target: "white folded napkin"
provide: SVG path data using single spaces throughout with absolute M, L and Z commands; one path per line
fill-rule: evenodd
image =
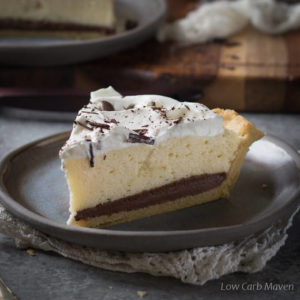
M 277 252 L 285 243 L 288 236 L 286 231 L 292 224 L 292 220 L 297 211 L 287 220 L 280 220 L 275 224 L 261 233 L 249 236 L 239 241 L 229 243 L 217 246 L 203 247 L 173 252 L 163 253 L 129 253 L 113 251 L 106 251 L 94 248 L 90 248 L 66 242 L 49 236 L 40 232 L 12 215 L 0 205 L 0 232 L 13 238 L 18 248 L 34 248 L 46 251 L 52 251 L 64 256 L 92 266 L 114 271 L 118 271 L 130 273 L 137 272 L 147 273 L 156 276 L 169 276 L 179 279 L 183 282 L 198 285 L 202 285 L 209 280 L 220 278 L 223 275 L 239 271 L 250 273 L 262 270 L 266 264 Z
M 223 1 L 212 2 L 201 5 L 184 18 L 163 26 L 158 34 L 159 41 L 174 40 L 180 43 L 186 44 L 203 43 L 216 38 L 226 38 L 241 30 L 250 23 L 258 29 L 264 32 L 272 34 L 280 34 L 300 27 L 300 4 L 295 4 L 291 5 L 273 0 L 238 0 L 229 2 Z

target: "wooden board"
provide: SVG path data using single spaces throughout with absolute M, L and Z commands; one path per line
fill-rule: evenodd
M 162 94 L 189 101 L 199 101 L 211 107 L 232 108 L 241 111 L 284 112 L 300 112 L 300 31 L 295 31 L 284 35 L 272 36 L 259 32 L 253 28 L 249 27 L 238 34 L 224 41 L 219 41 L 185 47 L 169 42 L 162 44 L 153 39 L 137 47 L 104 59 L 74 66 L 36 68 L 1 67 L 0 78 L 0 87 L 61 88 L 73 88 L 79 90 L 88 91 L 111 85 L 125 94 L 152 93 Z M 169 0 L 170 14 L 168 19 L 173 20 L 184 15 L 195 7 L 196 0 L 183 1 L 177 0 Z

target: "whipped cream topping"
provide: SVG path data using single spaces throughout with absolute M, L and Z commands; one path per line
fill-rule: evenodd
M 210 137 L 222 134 L 224 131 L 222 121 L 222 117 L 210 110 L 205 106 L 199 103 L 181 102 L 168 97 L 156 95 L 148 95 L 128 96 L 124 97 L 111 87 L 108 87 L 91 93 L 90 103 L 82 108 L 79 112 L 74 123 L 72 132 L 70 137 L 60 151 L 60 157 L 63 159 L 82 157 L 89 157 L 91 167 L 93 167 L 94 156 L 113 150 L 144 144 L 151 146 L 174 137 L 197 136 L 205 136 Z

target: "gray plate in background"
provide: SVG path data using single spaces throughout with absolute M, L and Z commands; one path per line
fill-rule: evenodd
M 68 191 L 58 156 L 58 150 L 66 139 L 68 134 L 62 133 L 24 146 L 10 153 L 2 162 L 0 168 L 0 197 L 3 204 L 9 211 L 28 222 L 38 229 L 53 236 L 75 243 L 107 249 L 129 251 L 168 251 L 220 244 L 241 238 L 266 228 L 281 217 L 285 217 L 291 214 L 299 203 L 300 173 L 300 162 L 299 155 L 291 148 L 283 142 L 274 137 L 268 136 L 253 144 L 247 155 L 238 181 L 229 199 L 223 199 L 174 212 L 142 219 L 114 226 L 107 229 L 99 229 L 83 228 L 65 225 L 68 215 Z M 267 187 L 263 188 L 264 183 Z
M 40 66 L 63 65 L 82 62 L 109 55 L 124 49 L 129 48 L 142 42 L 150 37 L 155 33 L 162 22 L 167 12 L 167 8 L 165 0 L 115 0 L 116 15 L 122 18 L 135 20 L 139 23 L 136 28 L 104 38 L 94 39 L 83 39 L 79 40 L 73 39 L 48 39 L 26 38 L 0 38 L 0 63 L 8 65 Z

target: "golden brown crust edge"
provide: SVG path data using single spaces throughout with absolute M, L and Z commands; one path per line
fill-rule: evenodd
M 212 110 L 218 114 L 222 116 L 223 120 L 224 128 L 226 129 L 235 131 L 244 141 L 244 143 L 245 143 L 249 146 L 255 141 L 261 138 L 266 134 L 257 128 L 250 122 L 245 118 L 233 110 L 226 109 L 226 110 L 218 108 L 216 108 Z
M 228 178 L 227 182 L 228 186 L 228 197 L 229 195 L 229 191 L 234 187 L 235 183 L 238 178 L 243 161 L 246 154 L 250 145 L 257 140 L 263 137 L 265 134 L 253 125 L 253 124 L 233 110 L 225 110 L 217 108 L 212 110 L 223 117 L 223 125 L 225 129 L 231 130 L 237 133 L 240 138 L 240 144 L 235 158 L 232 162 L 231 167 L 228 173 Z

